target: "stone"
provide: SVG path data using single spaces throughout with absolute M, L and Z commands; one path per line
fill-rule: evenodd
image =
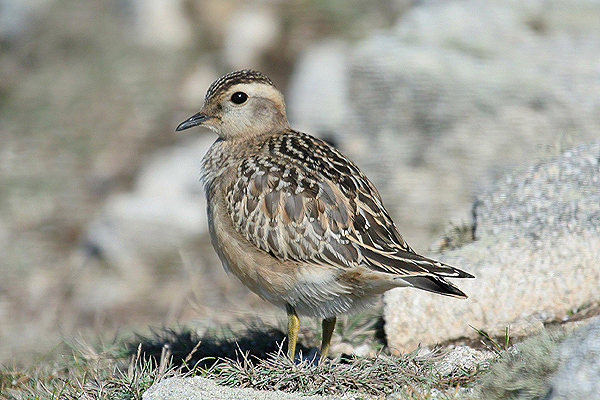
M 321 400 L 350 399 L 354 398 L 352 395 L 332 396 L 305 395 L 300 393 L 288 393 L 277 391 L 263 391 L 247 388 L 236 388 L 221 386 L 208 379 L 200 377 L 193 377 L 189 378 L 170 378 L 155 384 L 143 393 L 142 400 L 149 400 L 247 400 Z
M 260 65 L 265 52 L 274 47 L 279 37 L 280 31 L 280 22 L 272 7 L 264 6 L 262 7 L 258 4 L 253 4 L 245 7 L 241 7 L 228 18 L 223 45 L 223 53 L 226 63 L 231 70 L 250 68 L 256 68 Z
M 392 30 L 375 32 L 349 48 L 345 106 L 348 110 L 342 124 L 333 131 L 341 147 L 375 183 L 400 230 L 417 249 L 450 219 L 458 222 L 469 219 L 468 208 L 473 193 L 486 190 L 493 180 L 514 165 L 559 154 L 570 146 L 594 140 L 600 130 L 600 76 L 593 71 L 600 61 L 600 46 L 598 25 L 591 22 L 600 19 L 600 7 L 594 2 L 579 3 L 581 9 L 568 2 L 552 1 L 552 7 L 541 1 L 514 2 L 489 2 L 478 0 L 462 1 L 420 2 L 400 17 Z M 324 118 L 314 113 L 316 122 Z M 566 17 L 560 19 L 558 9 Z
M 468 399 L 498 400 L 503 399 L 535 399 L 558 400 L 583 399 L 600 399 L 600 382 L 598 378 L 600 371 L 600 318 L 596 316 L 573 323 L 569 323 L 560 327 L 551 327 L 520 342 L 501 352 L 500 357 L 496 359 L 487 373 L 481 376 Z
M 435 371 L 441 375 L 448 375 L 462 371 L 474 371 L 480 366 L 488 366 L 491 359 L 497 356 L 494 352 L 487 350 L 479 350 L 471 348 L 467 346 L 458 346 L 442 356 L 440 360 L 435 363 Z
M 581 399 L 596 400 L 600 399 L 600 318 L 595 319 L 576 331 L 561 343 L 558 350 L 558 355 L 561 360 L 559 367 L 551 379 L 549 400 L 560 400 Z
M 200 180 L 200 168 L 202 156 L 215 139 L 209 134 L 192 137 L 172 147 L 157 152 L 140 172 L 131 192 L 114 194 L 108 200 L 96 219 L 90 223 L 85 234 L 83 244 L 89 250 L 100 255 L 111 265 L 123 271 L 124 276 L 137 281 L 146 275 L 153 276 L 149 269 L 154 266 L 154 261 L 163 259 L 167 255 L 176 253 L 180 243 L 207 234 L 208 230 L 207 225 L 205 198 Z
M 326 139 L 336 132 L 338 128 L 344 124 L 344 120 L 350 112 L 348 105 L 348 84 L 349 62 L 348 57 L 349 45 L 340 39 L 326 39 L 311 45 L 301 54 L 290 77 L 286 98 L 286 106 L 291 126 L 295 129 L 306 132 Z M 347 147 L 349 143 L 343 143 Z
M 507 175 L 485 193 L 477 197 L 473 209 L 476 241 L 459 248 L 434 257 L 441 261 L 465 270 L 475 275 L 477 279 L 454 281 L 470 297 L 466 300 L 452 299 L 410 289 L 393 289 L 384 296 L 385 328 L 390 348 L 400 351 L 411 351 L 419 344 L 428 345 L 463 336 L 476 336 L 475 327 L 493 335 L 503 336 L 506 328 L 510 328 L 511 335 L 525 335 L 540 330 L 545 322 L 561 319 L 574 308 L 597 300 L 600 296 L 600 186 L 600 140 L 571 149 L 560 156 Z
M 193 31 L 190 22 L 186 16 L 185 2 L 181 0 L 134 0 L 131 3 L 135 12 L 135 17 L 133 22 L 141 42 L 151 46 L 163 46 L 169 48 L 181 48 L 191 44 Z

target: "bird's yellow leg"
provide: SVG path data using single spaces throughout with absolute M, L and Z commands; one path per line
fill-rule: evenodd
M 288 356 L 290 360 L 294 361 L 295 352 L 300 323 L 297 314 L 295 310 L 291 305 L 287 305 L 286 309 L 288 317 Z
M 336 321 L 336 316 L 328 318 L 323 319 L 322 324 L 322 339 L 321 348 L 320 363 L 324 361 L 327 357 L 333 332 L 335 327 Z

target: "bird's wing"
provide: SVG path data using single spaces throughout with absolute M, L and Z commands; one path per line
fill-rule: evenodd
M 240 164 L 234 181 L 228 191 L 227 201 L 230 215 L 237 230 L 256 246 L 282 260 L 288 259 L 346 267 L 362 264 L 374 270 L 404 277 L 471 277 L 467 273 L 416 254 L 402 238 L 388 214 L 375 187 L 361 171 L 347 158 L 321 140 L 296 134 L 272 137 L 262 153 L 248 158 Z

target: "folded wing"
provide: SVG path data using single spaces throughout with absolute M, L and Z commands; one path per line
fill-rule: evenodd
M 228 206 L 233 223 L 237 230 L 256 246 L 282 260 L 288 259 L 345 268 L 362 265 L 380 272 L 389 273 L 415 287 L 447 295 L 466 297 L 459 289 L 444 280 L 445 277 L 460 278 L 473 277 L 466 272 L 416 254 L 402 238 L 388 214 L 375 187 L 357 167 L 340 153 L 323 142 L 307 135 L 300 138 L 296 135 L 273 137 L 262 154 L 247 159 L 240 165 L 236 178 L 229 191 Z

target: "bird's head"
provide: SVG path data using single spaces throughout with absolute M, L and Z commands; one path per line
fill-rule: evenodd
M 205 126 L 216 132 L 222 140 L 246 140 L 250 138 L 267 134 L 274 134 L 289 129 L 283 96 L 275 87 L 270 79 L 261 73 L 251 70 L 240 70 L 225 75 L 211 84 L 206 94 L 204 104 L 200 111 L 181 123 L 175 130 L 180 131 L 199 125 Z

